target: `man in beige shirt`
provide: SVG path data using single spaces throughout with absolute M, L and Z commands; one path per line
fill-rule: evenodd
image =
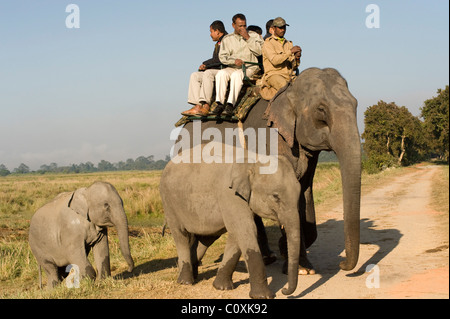
M 286 26 L 289 26 L 283 18 L 279 17 L 273 20 L 273 35 L 265 40 L 262 51 L 263 57 L 264 75 L 262 79 L 262 83 L 261 94 L 264 99 L 269 100 L 274 96 L 277 91 L 295 78 L 295 70 L 299 66 L 302 49 L 298 46 L 294 46 L 292 42 L 285 39 L 284 36 L 286 32 Z
M 216 76 L 216 101 L 219 104 L 211 114 L 218 115 L 222 114 L 231 116 L 234 110 L 236 101 L 243 84 L 244 75 L 242 69 L 243 62 L 258 62 L 257 57 L 262 54 L 262 50 L 263 40 L 261 36 L 255 32 L 246 30 L 246 17 L 242 14 L 237 14 L 232 18 L 233 24 L 234 32 L 227 35 L 223 38 L 219 54 L 219 59 L 227 68 L 220 70 Z M 259 70 L 259 66 L 251 66 L 246 69 L 246 74 L 249 78 Z M 230 90 L 225 108 L 225 97 L 229 81 L 230 83 Z

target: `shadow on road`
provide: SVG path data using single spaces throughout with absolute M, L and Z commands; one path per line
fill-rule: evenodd
M 340 255 L 343 253 L 345 245 L 344 240 L 344 224 L 343 220 L 339 220 L 331 219 L 317 226 L 318 230 L 318 237 L 316 241 L 308 250 L 308 258 L 314 266 L 317 274 L 320 275 L 320 279 L 296 296 L 291 296 L 288 298 L 297 298 L 305 296 L 321 286 L 336 275 L 340 271 L 339 264 L 344 258 Z M 365 245 L 373 245 L 379 247 L 370 258 L 366 260 L 362 260 L 360 256 L 358 265 L 363 264 L 345 276 L 356 277 L 363 275 L 366 271 L 366 267 L 371 264 L 377 264 L 391 252 L 392 252 L 399 243 L 402 233 L 397 229 L 375 229 L 374 221 L 366 218 L 361 220 L 361 232 L 360 241 L 362 250 Z M 268 267 L 268 275 L 273 277 L 270 287 L 272 291 L 278 291 L 286 284 L 287 276 L 281 273 L 281 269 L 278 265 Z M 301 286 L 302 276 L 299 276 L 299 285 Z M 271 245 L 273 250 L 273 243 Z

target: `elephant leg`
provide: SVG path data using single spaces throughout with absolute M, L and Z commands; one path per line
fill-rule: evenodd
M 243 256 L 246 262 L 247 268 L 249 273 L 250 289 L 250 297 L 257 299 L 273 299 L 276 295 L 268 288 L 267 278 L 265 270 L 265 266 L 259 248 L 255 249 L 252 246 L 252 240 L 249 241 L 251 245 L 247 245 L 246 240 L 243 240 L 239 242 Z M 257 245 L 256 235 L 254 240 Z
M 76 246 L 74 245 L 68 247 L 67 249 L 73 253 L 68 257 L 70 264 L 78 266 L 79 270 L 80 278 L 88 277 L 88 278 L 92 279 L 96 278 L 96 273 L 94 268 L 88 259 L 88 253 L 90 249 L 86 248 L 84 240 Z
M 55 287 L 61 280 L 60 279 L 59 270 L 57 266 L 49 262 L 46 262 L 42 264 L 42 268 L 43 268 L 47 275 L 47 289 L 51 289 Z
M 90 263 L 88 259 L 86 257 L 86 260 L 82 260 L 71 263 L 78 266 L 80 271 L 80 277 L 83 278 L 87 277 L 88 278 L 92 279 L 96 278 L 96 272 L 94 268 Z
M 300 261 L 299 274 L 304 275 L 315 274 L 313 266 L 308 259 L 306 249 L 314 243 L 317 237 L 317 232 L 314 203 L 313 192 L 313 180 L 318 160 L 319 152 L 313 152 L 311 157 L 307 157 L 308 164 L 306 172 L 300 180 L 302 193 L 301 191 L 299 202 L 299 206 L 301 230 L 302 239 L 301 237 Z
M 241 252 L 237 243 L 233 235 L 229 234 L 226 245 L 222 262 L 219 268 L 215 279 L 213 285 L 216 289 L 221 290 L 229 290 L 233 289 L 232 275 L 235 269 L 241 255 Z
M 191 256 L 192 248 L 195 244 L 194 245 L 195 240 L 194 236 L 186 232 L 182 232 L 179 228 L 171 228 L 173 238 L 174 238 L 178 256 L 178 262 L 179 274 L 177 282 L 181 284 L 192 285 L 194 282 L 194 278 L 192 262 Z
M 93 246 L 93 251 L 95 263 L 97 270 L 97 280 L 99 280 L 106 277 L 111 276 L 110 265 L 109 245 L 108 244 L 107 227 L 102 232 L 102 236 L 98 242 Z
M 261 217 L 257 215 L 254 215 L 254 218 L 255 224 L 257 228 L 257 233 L 258 245 L 259 245 L 264 262 L 265 265 L 269 265 L 276 261 L 276 257 L 275 255 L 270 249 L 267 236 L 263 222 Z
M 271 299 L 275 297 L 275 294 L 268 288 L 267 279 L 264 262 L 260 251 L 257 239 L 257 231 L 252 212 L 248 210 L 248 214 L 240 214 L 239 216 L 235 216 L 232 214 L 225 214 L 224 219 L 225 225 L 233 239 L 236 241 L 243 256 L 249 273 L 250 289 L 250 297 L 257 299 Z
M 193 236 L 193 240 L 191 240 L 190 245 L 190 251 L 192 270 L 193 277 L 195 280 L 198 276 L 198 268 L 199 264 L 198 253 L 199 250 L 202 251 L 204 245 L 202 245 L 197 237 L 198 236 Z M 207 246 L 204 250 L 206 253 L 206 251 Z

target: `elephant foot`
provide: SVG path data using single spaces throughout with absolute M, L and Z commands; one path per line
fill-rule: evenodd
M 264 265 L 269 265 L 273 263 L 277 260 L 277 258 L 275 254 L 276 253 L 270 252 L 270 255 L 264 256 L 263 255 L 263 259 Z
M 300 257 L 298 274 L 301 275 L 312 275 L 316 274 L 316 271 L 315 271 L 313 266 L 306 257 Z M 283 262 L 282 273 L 284 274 L 288 274 L 288 262 L 286 259 L 284 263 Z
M 181 270 L 178 278 L 177 281 L 179 284 L 188 285 L 193 285 L 194 283 L 194 278 L 193 273 L 190 266 L 186 264 L 184 264 Z
M 274 299 L 275 297 L 275 293 L 274 293 L 266 286 L 267 287 L 257 288 L 251 288 L 249 295 L 251 299 Z
M 301 266 L 299 266 L 298 274 L 301 275 L 314 275 L 316 273 L 314 269 L 305 268 Z
M 298 270 L 299 275 L 312 275 L 316 274 L 316 273 L 313 266 L 306 257 L 302 257 L 301 255 L 299 262 L 299 272 Z
M 218 276 L 217 276 L 213 283 L 213 287 L 218 290 L 230 290 L 234 289 L 233 283 L 231 279 L 229 278 L 225 278 Z
M 187 278 L 180 276 L 179 276 L 177 280 L 177 283 L 184 285 L 192 285 L 194 284 L 194 280 L 192 276 L 192 278 Z

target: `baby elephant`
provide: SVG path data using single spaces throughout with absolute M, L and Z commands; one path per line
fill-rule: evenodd
M 278 161 L 278 168 L 274 174 L 260 174 L 261 163 L 228 164 L 180 163 L 169 162 L 165 169 L 161 178 L 160 189 L 166 220 L 175 241 L 178 257 L 179 274 L 178 282 L 184 284 L 193 284 L 198 268 L 197 248 L 211 245 L 220 235 L 228 231 L 228 237 L 222 262 L 213 284 L 216 289 L 224 290 L 233 289 L 232 276 L 242 252 L 249 274 L 250 298 L 274 298 L 274 294 L 268 287 L 264 264 L 257 240 L 257 231 L 254 220 L 254 214 L 277 221 L 284 226 L 287 234 L 289 259 L 288 276 L 288 288 L 282 290 L 283 294 L 292 294 L 297 287 L 300 241 L 300 224 L 298 210 L 300 186 L 292 167 L 286 158 L 279 156 Z
M 52 288 L 64 278 L 65 267 L 71 264 L 78 266 L 80 276 L 100 279 L 106 276 L 110 276 L 110 267 L 107 226 L 116 226 L 120 244 L 121 251 L 129 266 L 128 271 L 133 271 L 134 263 L 130 253 L 128 234 L 128 224 L 122 200 L 115 188 L 111 184 L 103 182 L 96 182 L 87 188 L 81 188 L 71 193 L 63 193 L 36 211 L 31 220 L 29 234 L 29 243 L 32 251 L 39 265 L 43 267 L 48 276 L 48 288 Z M 93 251 L 97 274 L 87 258 L 92 247 Z

